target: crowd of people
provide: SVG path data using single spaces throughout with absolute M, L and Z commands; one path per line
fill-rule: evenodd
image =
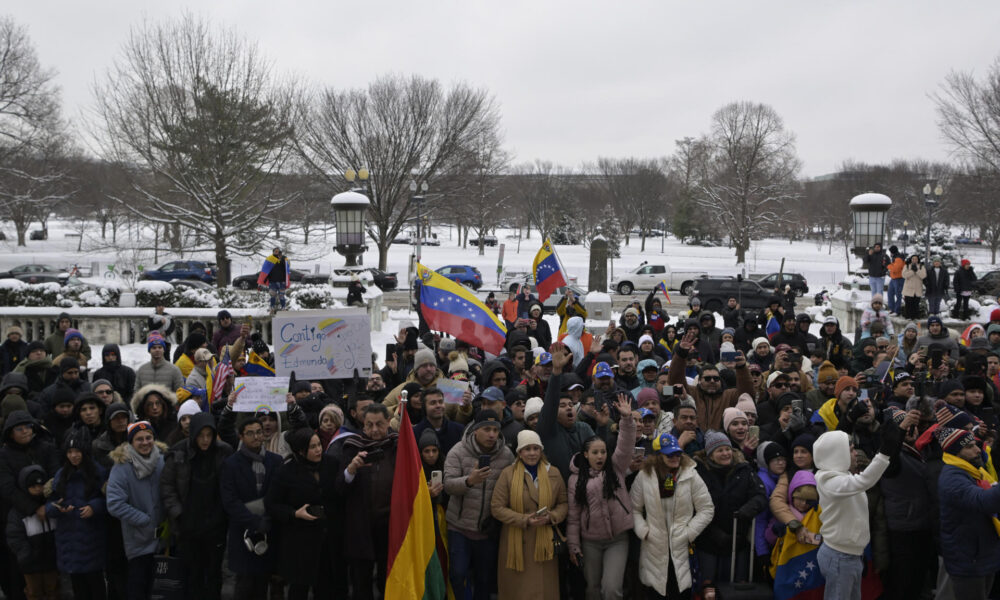
M 412 424 L 432 497 L 438 556 L 452 598 L 713 598 L 733 580 L 772 587 L 783 543 L 815 546 L 827 598 L 861 598 L 862 578 L 878 577 L 884 598 L 988 598 L 1000 560 L 1000 497 L 993 453 L 1000 374 L 1000 310 L 959 339 L 937 316 L 905 324 L 899 336 L 875 299 L 860 332 L 842 332 L 835 316 L 822 317 L 818 336 L 810 332 L 813 320 L 777 295 L 761 313 L 743 310 L 733 297 L 718 318 L 693 299 L 681 316 L 669 316 L 655 293 L 632 303 L 617 321 L 587 332 L 585 305 L 570 293 L 557 305 L 558 328 L 542 317 L 542 304 L 526 289 L 491 305 L 510 325 L 503 352 L 496 357 L 462 341 L 405 323 L 368 379 L 294 381 L 282 412 L 235 413 L 234 376 L 249 376 L 247 360 L 274 364 L 268 345 L 224 310 L 179 341 L 168 313 L 157 309 L 146 341 L 149 360 L 134 370 L 122 364 L 120 347 L 104 343 L 97 357 L 69 314 L 61 315 L 52 337 L 28 342 L 17 327 L 9 328 L 3 347 L 0 513 L 5 534 L 0 579 L 6 598 L 56 598 L 68 582 L 75 598 L 148 599 L 160 575 L 156 563 L 165 555 L 180 561 L 184 598 L 218 599 L 231 576 L 235 598 L 376 598 L 384 594 L 394 471 L 403 412 Z M 229 355 L 234 372 L 218 391 L 212 365 Z M 460 401 L 445 393 L 444 379 L 468 383 Z M 762 327 L 772 319 L 782 328 L 768 337 Z

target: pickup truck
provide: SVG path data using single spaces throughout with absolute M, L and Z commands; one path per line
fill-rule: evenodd
M 628 272 L 613 278 L 611 282 L 611 289 L 623 295 L 628 295 L 637 290 L 652 290 L 662 281 L 666 281 L 669 290 L 678 290 L 685 296 L 690 295 L 696 280 L 703 276 L 707 276 L 707 272 L 695 270 L 674 270 L 667 264 L 653 264 L 643 261 L 639 266 Z

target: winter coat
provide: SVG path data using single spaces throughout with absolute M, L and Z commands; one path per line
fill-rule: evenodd
M 63 353 L 66 347 L 65 342 L 65 332 L 57 329 L 43 341 L 47 354 L 51 357 L 55 357 Z M 82 344 L 80 349 L 80 353 L 85 356 L 88 361 L 92 354 L 91 349 L 85 337 L 81 337 Z
M 71 382 L 67 381 L 58 376 L 53 383 L 41 391 L 37 398 L 38 403 L 40 404 L 44 414 L 47 415 L 53 411 L 55 398 L 58 391 L 66 389 L 75 397 L 90 391 L 90 384 L 85 380 L 81 378 Z
M 102 353 L 102 366 L 93 375 L 93 381 L 104 379 L 108 380 L 114 389 L 125 402 L 129 402 L 135 389 L 136 375 L 135 371 L 121 363 L 121 351 L 117 344 L 110 343 L 103 346 Z M 103 360 L 103 356 L 109 352 L 114 352 L 119 357 L 117 361 L 110 361 Z
M 527 519 L 541 508 L 539 504 L 539 492 L 530 474 L 525 470 L 522 498 L 524 513 L 515 512 L 510 506 L 511 483 L 515 468 L 514 463 L 504 468 L 496 484 L 491 501 L 492 516 L 502 523 L 498 555 L 498 598 L 514 598 L 520 600 L 555 600 L 559 599 L 559 561 L 556 557 L 540 563 L 534 560 L 535 546 L 535 529 L 527 526 Z M 554 465 L 543 466 L 539 462 L 538 477 L 547 476 L 554 505 L 547 508 L 553 524 L 559 524 L 565 519 L 568 511 L 567 494 L 563 477 Z M 525 529 L 522 538 L 523 568 L 520 572 L 507 568 L 508 542 L 508 530 L 511 526 Z
M 706 457 L 702 455 L 696 457 L 698 474 L 709 490 L 715 510 L 712 521 L 698 538 L 697 544 L 698 548 L 721 557 L 731 555 L 733 514 L 744 509 L 755 517 L 767 508 L 767 498 L 764 487 L 741 452 L 734 450 L 732 464 L 726 469 L 710 466 Z M 742 539 L 749 529 L 749 522 L 741 519 L 738 525 L 738 532 Z
M 863 311 L 860 322 L 863 334 L 862 337 L 869 337 L 871 325 L 874 321 L 879 321 L 883 323 L 886 337 L 894 334 L 894 329 L 891 319 L 887 310 L 876 311 L 870 306 Z
M 120 520 L 126 556 L 130 559 L 154 553 L 158 545 L 156 530 L 163 518 L 163 513 L 160 500 L 160 481 L 163 469 L 163 457 L 159 458 L 158 465 L 149 476 L 139 480 L 133 465 L 128 459 L 128 444 L 124 443 L 117 448 L 110 455 L 115 464 L 111 471 L 107 486 L 107 508 L 110 515 Z M 166 446 L 161 442 L 155 442 L 161 453 L 166 451 Z
M 545 449 L 545 454 L 548 461 L 562 473 L 568 474 L 571 457 L 582 449 L 583 442 L 594 435 L 593 429 L 585 423 L 578 420 L 574 423 L 572 428 L 568 429 L 558 423 L 558 409 L 562 375 L 553 374 L 550 378 L 543 405 L 536 428 Z
M 639 578 L 642 583 L 651 587 L 662 596 L 666 595 L 670 563 L 677 577 L 677 588 L 682 591 L 692 587 L 692 575 L 690 569 L 689 548 L 712 520 L 715 512 L 709 490 L 696 471 L 694 461 L 686 455 L 681 458 L 673 496 L 661 500 L 659 482 L 654 470 L 644 469 L 637 475 L 630 492 L 633 506 L 634 532 L 641 542 L 639 564 Z
M 398 437 L 392 433 L 388 438 L 376 442 L 364 437 L 348 437 L 344 443 L 342 468 L 337 472 L 334 487 L 335 493 L 343 498 L 346 510 L 344 517 L 344 557 L 360 560 L 386 560 L 387 540 L 383 535 L 388 528 L 391 496 L 396 462 Z M 369 451 L 373 448 L 383 449 L 383 457 L 358 471 L 349 483 L 345 474 L 346 467 L 361 450 Z
M 464 430 L 463 426 L 444 417 L 441 429 L 434 429 L 432 424 L 425 418 L 413 426 L 415 439 L 419 440 L 422 434 L 425 430 L 430 429 L 434 431 L 440 445 L 440 452 L 442 456 L 446 456 L 455 446 L 461 442 L 464 434 Z M 510 441 L 505 435 L 505 440 Z
M 37 509 L 37 502 L 18 485 L 19 476 L 23 468 L 33 465 L 40 465 L 48 476 L 54 475 L 58 468 L 58 454 L 55 447 L 42 432 L 36 421 L 25 411 L 15 411 L 9 415 L 3 425 L 3 446 L 0 450 L 0 516 L 5 517 L 10 509 L 14 508 L 25 514 L 30 514 Z M 26 447 L 13 442 L 11 435 L 15 426 L 27 423 L 35 423 L 36 435 Z
M 726 408 L 735 407 L 741 393 L 754 394 L 752 379 L 749 370 L 746 366 L 734 369 L 736 374 L 737 384 L 735 388 L 725 389 L 719 394 L 715 396 L 704 395 L 698 386 L 687 385 L 685 370 L 687 366 L 686 356 L 681 356 L 685 352 L 678 346 L 677 351 L 669 369 L 668 381 L 669 385 L 684 385 L 687 393 L 694 398 L 697 407 L 698 427 L 704 431 L 711 429 L 721 429 L 723 412 Z
M 6 531 L 6 542 L 11 554 L 8 559 L 15 558 L 17 563 L 16 569 L 9 565 L 12 569 L 25 574 L 43 573 L 56 570 L 56 547 L 55 534 L 52 523 L 48 521 L 41 521 L 34 516 L 34 510 L 27 512 L 22 511 L 17 508 L 12 508 L 7 515 Z M 33 531 L 29 534 L 25 520 L 38 527 L 38 531 Z M 34 499 L 35 506 L 41 506 L 44 502 L 38 499 Z
M 176 417 L 178 405 L 177 397 L 173 390 L 177 388 L 168 388 L 158 384 L 148 384 L 136 390 L 130 403 L 135 420 L 147 420 L 153 425 L 156 439 L 160 441 L 166 441 L 178 425 L 178 421 Z M 165 406 L 161 417 L 155 420 L 147 416 L 145 405 L 148 398 L 153 392 L 159 395 L 164 399 Z
M 887 271 L 886 267 L 889 261 L 889 260 L 883 249 L 879 251 L 866 255 L 864 263 L 869 273 L 869 276 L 874 278 L 885 277 Z
M 891 279 L 898 279 L 903 277 L 903 271 L 907 264 L 903 257 L 897 254 L 893 254 L 890 263 L 887 265 L 886 270 Z
M 102 489 L 107 480 L 108 472 L 104 467 L 96 465 L 98 480 L 97 486 L 93 493 L 88 497 L 86 493 L 86 487 L 82 473 L 76 469 L 72 470 L 66 483 L 65 494 L 60 498 L 53 494 L 46 505 L 46 513 L 49 520 L 54 522 L 56 530 L 55 535 L 58 569 L 61 573 L 76 574 L 92 573 L 104 570 L 106 561 L 107 514 L 106 501 Z M 57 488 L 61 480 L 68 472 L 64 466 L 56 473 L 53 483 L 53 491 Z M 93 511 L 93 516 L 86 519 L 81 518 L 78 510 L 89 505 Z M 54 506 L 53 501 L 57 501 L 64 507 L 73 506 L 76 510 L 64 513 Z M 85 455 L 83 460 L 93 460 Z
M 221 350 L 225 346 L 232 345 L 236 340 L 240 338 L 241 331 L 241 327 L 236 325 L 235 323 L 231 323 L 230 328 L 224 328 L 220 326 L 216 328 L 211 339 L 211 343 L 213 347 Z
M 188 535 L 202 535 L 210 532 L 204 530 L 220 524 L 203 521 L 210 515 L 189 515 L 181 519 L 184 507 L 191 490 L 193 462 L 199 452 L 196 446 L 196 433 L 209 426 L 215 432 L 214 419 L 210 413 L 200 412 L 191 417 L 188 438 L 177 442 L 165 455 L 160 487 L 162 505 L 166 516 L 170 519 L 172 531 Z M 208 451 L 211 455 L 213 472 L 219 477 L 224 460 L 234 453 L 232 447 L 217 439 L 213 439 L 213 447 Z M 218 507 L 221 512 L 221 499 L 216 488 L 213 495 Z
M 588 314 L 585 306 L 581 303 L 579 298 L 575 299 L 574 303 L 567 308 L 566 298 L 564 296 L 559 302 L 556 308 L 556 312 L 560 319 L 560 325 L 557 333 L 561 335 L 567 332 L 567 322 L 571 317 L 578 316 L 585 320 Z
M 444 462 L 444 492 L 449 495 L 446 517 L 449 530 L 479 533 L 485 532 L 490 522 L 491 513 L 490 504 L 497 480 L 504 469 L 513 463 L 515 458 L 501 434 L 491 452 L 482 452 L 475 440 L 472 430 L 465 432 L 463 439 L 448 452 Z M 466 481 L 471 471 L 478 468 L 479 458 L 481 454 L 489 454 L 491 471 L 486 480 L 475 486 L 467 486 Z
M 988 489 L 982 489 L 970 475 L 958 467 L 946 464 L 942 467 L 938 482 L 938 493 L 940 505 L 940 554 L 943 558 L 946 571 L 952 576 L 965 577 L 980 577 L 991 576 L 1000 569 L 1000 539 L 991 518 L 1000 511 L 1000 486 L 994 485 Z
M 7 338 L 0 346 L 0 376 L 12 371 L 17 365 L 26 355 L 27 343 L 21 338 L 16 343 Z
M 936 269 L 932 266 L 927 268 L 927 276 L 925 280 L 926 291 L 926 295 L 930 297 L 936 296 L 939 297 L 944 297 L 948 295 L 950 278 L 947 267 L 943 265 Z
M 966 268 L 961 267 L 957 269 L 953 278 L 953 287 L 956 295 L 960 295 L 962 292 L 969 291 L 974 291 L 973 285 L 978 279 L 972 267 Z
M 151 384 L 157 384 L 174 391 L 180 388 L 184 385 L 184 377 L 181 371 L 176 365 L 172 364 L 164 358 L 159 365 L 153 365 L 152 361 L 142 364 L 136 371 L 135 381 L 134 386 L 136 391 L 145 386 Z
M 906 267 L 903 271 L 903 275 L 904 283 L 902 293 L 903 297 L 923 297 L 923 283 L 927 275 L 925 267 L 921 264 L 917 270 L 912 269 L 908 263 Z
M 957 360 L 960 355 L 960 348 L 958 342 L 949 329 L 942 327 L 941 332 L 936 336 L 929 333 L 918 338 L 917 346 L 929 346 L 936 343 L 943 346 L 944 352 L 952 359 Z
M 633 419 L 627 416 L 621 420 L 618 439 L 611 459 L 618 484 L 613 500 L 606 498 L 604 494 L 606 471 L 597 472 L 592 470 L 586 486 L 586 507 L 577 503 L 576 492 L 580 469 L 576 461 L 586 462 L 586 458 L 579 454 L 575 456 L 570 466 L 571 473 L 568 484 L 569 514 L 567 525 L 567 534 L 569 549 L 572 554 L 581 553 L 581 540 L 592 540 L 607 541 L 627 530 L 633 529 L 632 504 L 624 481 L 634 452 L 636 433 L 636 427 Z
M 880 482 L 880 486 L 884 500 L 885 511 L 888 527 L 891 531 L 930 531 L 934 522 L 932 511 L 932 487 L 936 483 L 929 478 L 927 465 L 923 457 L 911 446 L 905 444 L 898 457 L 891 457 L 889 466 Z
M 289 584 L 315 585 L 320 570 L 325 568 L 321 561 L 320 549 L 326 537 L 329 519 L 341 517 L 328 513 L 326 517 L 312 521 L 296 518 L 295 513 L 303 504 L 327 509 L 332 491 L 332 486 L 337 466 L 331 458 L 324 454 L 318 467 L 319 478 L 314 477 L 314 473 L 297 454 L 285 460 L 277 471 L 265 497 L 265 505 L 268 513 L 280 529 L 281 542 L 278 552 L 278 572 Z M 345 515 L 344 519 L 350 519 L 352 515 Z
M 47 387 L 56 381 L 56 376 L 52 370 L 52 363 L 50 357 L 45 357 L 35 360 L 30 360 L 26 358 L 18 363 L 14 369 L 13 373 L 23 373 L 27 379 L 28 391 L 27 398 L 35 398 Z
M 262 557 L 247 549 L 244 543 L 244 531 L 259 532 L 270 528 L 264 524 L 266 515 L 253 514 L 247 507 L 247 503 L 263 499 L 283 461 L 280 455 L 265 451 L 263 459 L 265 474 L 262 490 L 258 495 L 256 487 L 256 480 L 251 459 L 239 452 L 232 454 L 223 461 L 220 477 L 220 493 L 223 507 L 228 517 L 228 532 L 227 536 L 228 564 L 229 569 L 238 575 L 253 575 L 257 573 L 268 573 L 272 571 L 276 555 L 276 544 L 270 546 L 268 551 Z
M 853 353 L 853 344 L 847 339 L 843 335 L 838 325 L 834 333 L 826 336 L 825 327 L 820 330 L 819 343 L 825 350 L 827 360 L 838 355 L 848 362 L 850 361 Z

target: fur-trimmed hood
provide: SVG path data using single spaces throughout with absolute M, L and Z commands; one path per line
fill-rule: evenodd
M 128 462 L 127 457 L 127 452 L 126 447 L 130 444 L 127 442 L 123 442 L 108 454 L 114 464 L 124 464 Z M 168 448 L 167 444 L 158 440 L 154 443 L 160 450 L 163 455 L 167 452 Z
M 175 392 L 160 384 L 152 383 L 139 388 L 133 396 L 131 400 L 131 406 L 133 414 L 138 418 L 144 418 L 140 409 L 143 405 L 150 394 L 155 393 L 166 399 L 169 405 L 168 413 L 175 414 L 178 406 L 178 400 Z

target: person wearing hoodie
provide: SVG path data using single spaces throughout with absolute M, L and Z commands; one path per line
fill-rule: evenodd
M 60 573 L 69 575 L 75 599 L 105 599 L 106 589 L 105 579 L 107 524 L 106 500 L 103 491 L 108 475 L 107 470 L 95 462 L 91 453 L 91 439 L 85 428 L 71 430 L 63 445 L 63 461 L 52 482 L 52 492 L 46 504 L 46 516 L 54 525 L 58 569 Z
M 252 600 L 265 600 L 273 571 L 277 544 L 269 544 L 267 549 L 260 553 L 247 548 L 244 539 L 266 542 L 271 531 L 271 522 L 264 509 L 264 498 L 283 460 L 280 456 L 263 448 L 263 425 L 258 419 L 247 419 L 239 425 L 239 449 L 223 461 L 220 477 L 220 498 L 228 519 L 227 539 L 228 567 L 236 576 L 234 597 Z
M 732 532 L 734 515 L 738 515 L 738 540 L 745 540 L 752 520 L 767 508 L 767 497 L 762 483 L 756 477 L 753 470 L 741 452 L 736 451 L 725 434 L 717 431 L 711 431 L 706 436 L 704 453 L 696 456 L 698 474 L 708 488 L 715 511 L 711 522 L 701 534 L 696 543 L 702 578 L 710 588 L 716 583 L 729 581 L 730 564 L 733 541 Z M 735 572 L 740 581 L 749 572 L 749 548 L 738 548 Z
M 192 417 L 202 411 L 197 400 L 189 399 L 184 401 L 178 409 L 176 415 L 177 425 L 164 442 L 171 448 L 180 441 L 188 439 L 190 431 L 190 422 Z
M 756 454 L 757 476 L 763 486 L 766 496 L 770 498 L 781 476 L 787 471 L 787 453 L 782 445 L 774 442 L 765 441 L 758 446 Z M 755 530 L 755 545 L 756 561 L 765 570 L 769 568 L 771 550 L 776 539 L 773 533 L 769 534 L 773 525 L 777 522 L 768 503 L 767 507 L 755 517 L 756 521 Z
M 61 387 L 50 397 L 51 409 L 43 420 L 43 424 L 52 435 L 56 444 L 61 444 L 67 431 L 73 426 L 74 420 L 73 413 L 76 397 L 68 388 Z
M 941 552 L 945 569 L 950 577 L 955 599 L 984 600 L 988 598 L 996 573 L 1000 568 L 1000 523 L 997 518 L 1000 507 L 1000 488 L 984 467 L 984 452 L 977 444 L 972 432 L 940 426 L 933 434 L 942 450 L 943 466 L 937 482 L 940 511 Z
M 893 325 L 889 313 L 885 309 L 883 296 L 880 294 L 873 294 L 869 307 L 862 312 L 860 323 L 862 331 L 861 337 L 866 338 L 871 336 L 871 327 L 873 323 L 878 322 L 882 324 L 884 333 L 890 336 L 894 334 Z
M 72 328 L 66 330 L 64 338 L 64 350 L 53 358 L 53 365 L 59 365 L 64 357 L 72 357 L 78 361 L 81 372 L 86 376 L 88 369 L 88 363 L 90 359 L 89 353 L 84 353 L 82 350 L 84 338 L 79 330 Z
M 25 358 L 15 366 L 13 373 L 25 375 L 27 382 L 27 389 L 26 398 L 34 399 L 48 386 L 56 380 L 57 374 L 53 372 L 51 358 L 46 355 L 44 345 L 37 340 L 28 344 Z
M 131 401 L 132 412 L 136 421 L 147 421 L 152 424 L 157 440 L 166 442 L 178 426 L 176 414 L 177 408 L 176 394 L 168 388 L 157 384 L 149 384 L 137 390 Z
M 122 401 L 129 402 L 135 389 L 136 374 L 134 370 L 122 364 L 120 347 L 116 344 L 110 343 L 103 346 L 102 353 L 102 365 L 93 375 L 93 380 L 96 384 L 97 380 L 103 379 L 108 381 L 116 392 L 120 394 Z
M 86 428 L 89 436 L 88 445 L 105 431 L 105 413 L 107 408 L 103 401 L 94 393 L 85 393 L 76 398 L 72 414 L 74 428 Z
M 22 329 L 16 325 L 8 327 L 6 338 L 0 346 L 0 375 L 5 375 L 13 370 L 19 362 L 27 356 L 27 349 L 28 343 L 23 339 L 24 335 Z
M 64 390 L 73 396 L 73 400 L 79 394 L 90 391 L 90 385 L 81 375 L 80 365 L 76 359 L 71 357 L 65 357 L 57 364 L 59 371 L 58 378 L 50 385 L 45 388 L 38 397 L 38 401 L 44 414 L 50 413 L 55 406 L 53 402 L 58 390 Z
M 127 440 L 127 427 L 131 420 L 131 413 L 127 405 L 122 402 L 114 402 L 106 407 L 103 416 L 105 426 L 102 432 L 93 438 L 92 447 L 94 459 L 109 472 L 113 465 L 113 462 L 109 455 L 116 448 Z
M 550 327 L 548 323 L 543 317 L 542 305 L 536 302 L 529 307 L 528 316 L 530 323 L 529 328 L 529 332 L 531 336 L 535 338 L 539 346 L 544 349 L 548 349 L 553 340 Z
M 952 359 L 957 360 L 960 355 L 960 348 L 958 342 L 952 335 L 949 329 L 944 327 L 942 319 L 937 316 L 932 316 L 927 319 L 926 325 L 927 327 L 927 334 L 919 338 L 917 342 L 917 346 L 929 346 L 934 343 L 941 345 L 945 353 Z
M 567 523 L 567 538 L 570 561 L 584 572 L 587 583 L 586 598 L 591 599 L 620 599 L 629 548 L 629 532 L 634 526 L 632 507 L 625 480 L 632 460 L 636 439 L 636 424 L 628 400 L 623 397 L 618 400 L 617 410 L 620 415 L 619 432 L 613 455 L 609 457 L 605 441 L 596 435 L 585 441 L 581 452 L 576 454 L 571 461 L 568 488 L 569 511 Z
M 224 460 L 234 453 L 228 444 L 217 439 L 215 420 L 211 413 L 199 412 L 191 417 L 188 439 L 177 442 L 165 455 L 160 487 L 162 507 L 170 520 L 171 532 L 177 546 L 179 555 L 185 567 L 187 595 L 193 598 L 219 599 L 221 595 L 223 558 L 227 525 L 220 492 L 221 471 Z
M 6 543 L 16 560 L 16 567 L 23 575 L 25 585 L 23 591 L 29 600 L 54 600 L 59 597 L 59 572 L 57 571 L 56 548 L 54 529 L 45 516 L 45 485 L 48 475 L 42 468 L 36 465 L 30 465 L 21 470 L 18 477 L 18 488 L 28 500 L 29 504 L 25 507 L 13 506 L 6 518 Z
M 956 271 L 953 278 L 953 288 L 955 292 L 956 302 L 952 312 L 953 317 L 967 321 L 970 317 L 969 301 L 974 290 L 973 285 L 978 280 L 970 261 L 967 259 L 962 259 L 959 267 Z
M 903 433 L 891 419 L 883 427 L 879 451 L 863 471 L 853 474 L 856 459 L 847 433 L 843 431 L 828 431 L 819 437 L 813 447 L 817 471 L 815 476 L 822 515 L 821 533 L 824 539 L 818 554 L 818 565 L 826 581 L 824 595 L 825 599 L 860 598 L 863 564 L 861 558 L 870 540 L 870 532 L 867 490 L 876 485 L 894 457 L 898 457 L 903 441 Z
M 499 527 L 491 515 L 491 500 L 496 483 L 502 471 L 514 462 L 514 456 L 501 432 L 500 416 L 492 410 L 484 409 L 477 413 L 475 422 L 466 429 L 461 441 L 448 452 L 444 462 L 444 491 L 448 496 L 446 519 L 448 528 L 449 568 L 448 576 L 457 596 L 488 600 L 496 582 L 499 536 Z
M 587 355 L 587 349 L 592 347 L 594 340 L 593 335 L 585 331 L 584 323 L 584 319 L 578 316 L 574 316 L 567 320 L 566 328 L 566 332 L 559 336 L 559 341 L 567 347 L 572 354 L 572 364 L 574 368 L 578 367 Z
M 818 342 L 825 351 L 827 359 L 831 359 L 836 356 L 840 357 L 845 361 L 850 361 L 852 356 L 853 345 L 849 340 L 845 338 L 839 327 L 839 321 L 836 316 L 826 316 L 823 322 Z
M 149 598 L 154 575 L 154 555 L 158 546 L 157 530 L 163 516 L 160 494 L 160 480 L 164 465 L 163 454 L 167 446 L 155 440 L 153 427 L 147 420 L 129 424 L 126 442 L 110 453 L 114 464 L 109 477 L 106 496 L 108 513 L 121 522 L 125 554 L 127 558 L 127 598 Z

